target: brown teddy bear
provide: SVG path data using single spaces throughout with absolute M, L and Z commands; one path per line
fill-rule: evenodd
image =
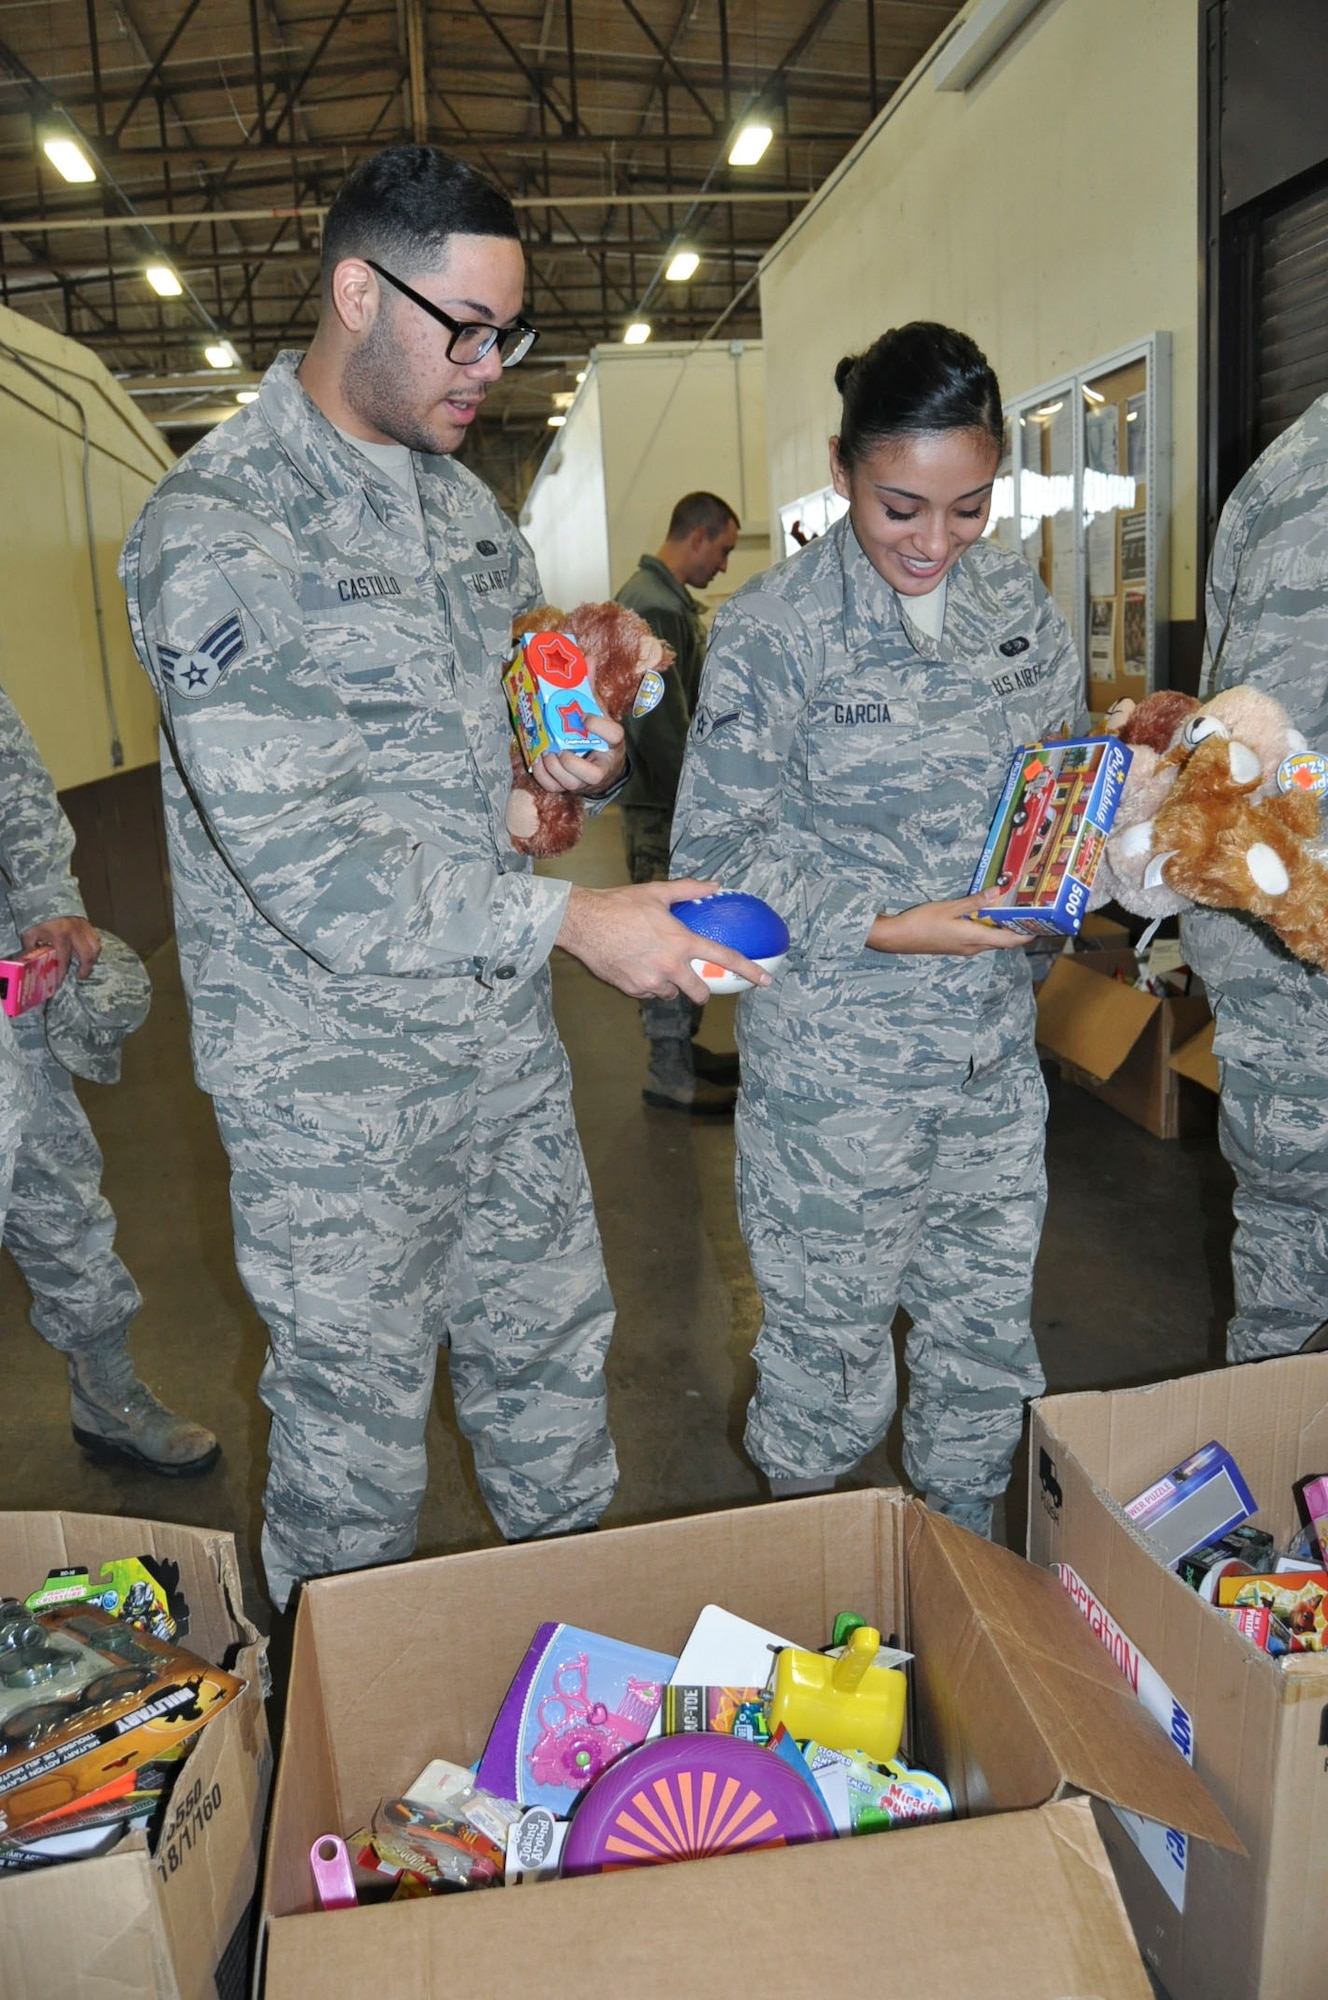
M 1148 806 L 1145 817 L 1136 813 L 1108 842 L 1115 898 L 1139 914 L 1158 915 L 1157 897 L 1170 897 L 1170 910 L 1193 904 L 1246 911 L 1266 922 L 1298 958 L 1328 968 L 1328 862 L 1322 849 L 1319 795 L 1328 783 L 1328 765 L 1312 754 L 1277 702 L 1257 689 L 1237 686 L 1182 714 L 1173 696 L 1150 696 L 1126 722 L 1122 735 L 1154 704 L 1159 737 L 1164 727 L 1160 703 L 1172 700 L 1171 741 L 1157 752 L 1155 764 L 1145 755 L 1134 802 Z M 1125 808 L 1135 774 L 1133 764 L 1121 802 Z
M 570 613 L 545 605 L 520 616 L 513 624 L 514 641 L 537 631 L 563 632 L 578 645 L 589 667 L 593 689 L 604 713 L 621 722 L 629 713 L 644 714 L 657 703 L 662 687 L 659 677 L 674 662 L 673 650 L 656 636 L 638 614 L 614 602 L 583 604 Z M 541 859 L 567 853 L 578 842 L 584 825 L 586 805 L 581 795 L 545 792 L 532 779 L 514 739 L 511 748 L 513 786 L 504 815 L 512 843 L 518 851 Z
M 1137 703 L 1127 697 L 1114 705 L 1106 719 L 1107 733 L 1117 735 L 1132 753 L 1111 835 L 1104 849 L 1092 887 L 1089 908 L 1094 910 L 1113 900 L 1138 915 L 1155 918 L 1176 914 L 1188 906 L 1186 900 L 1162 882 L 1145 889 L 1142 879 L 1152 857 L 1152 824 L 1174 783 L 1179 764 L 1170 754 L 1184 727 L 1200 705 L 1194 697 L 1172 690 L 1161 690 Z

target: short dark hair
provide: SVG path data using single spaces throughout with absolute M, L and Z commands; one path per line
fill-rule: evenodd
M 674 505 L 666 538 L 671 541 L 687 540 L 698 528 L 704 528 L 712 540 L 722 533 L 731 521 L 735 527 L 740 526 L 737 514 L 722 498 L 708 491 L 695 491 L 684 496 Z
M 835 370 L 835 385 L 843 400 L 838 449 L 839 461 L 849 467 L 881 443 L 911 435 L 950 431 L 980 431 L 1000 447 L 1004 438 L 1004 423 L 999 383 L 984 354 L 969 336 L 935 322 L 916 321 L 884 333 L 862 355 L 845 357 Z
M 349 257 L 373 258 L 398 275 L 410 276 L 440 265 L 448 238 L 456 234 L 520 239 L 520 229 L 514 206 L 504 192 L 462 160 L 431 146 L 416 144 L 387 148 L 357 166 L 345 181 L 324 220 L 320 273 L 325 294 L 337 264 Z

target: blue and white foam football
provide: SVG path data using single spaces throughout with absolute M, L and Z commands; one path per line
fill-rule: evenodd
M 709 897 L 679 901 L 670 906 L 675 917 L 698 935 L 738 951 L 772 973 L 784 962 L 790 943 L 788 928 L 781 917 L 762 899 L 741 892 L 721 892 Z M 736 994 L 750 989 L 750 982 L 720 964 L 697 958 L 691 964 L 713 994 Z

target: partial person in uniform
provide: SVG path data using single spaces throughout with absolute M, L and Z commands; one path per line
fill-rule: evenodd
M 717 495 L 698 490 L 683 497 L 674 507 L 664 543 L 655 555 L 642 555 L 637 569 L 617 593 L 617 600 L 641 615 L 656 635 L 674 650 L 674 668 L 664 679 L 665 696 L 648 718 L 625 720 L 631 771 L 619 800 L 626 861 L 633 883 L 668 879 L 672 820 L 688 729 L 696 704 L 705 649 L 703 606 L 691 593 L 705 588 L 726 570 L 741 525 L 734 510 Z M 650 1045 L 649 1071 L 642 1098 L 651 1107 L 703 1116 L 732 1116 L 738 1071 L 736 1057 L 715 1053 L 695 1041 L 702 1014 L 684 995 L 641 1002 L 642 1029 Z
M 449 1343 L 456 1407 L 490 1511 L 508 1539 L 571 1531 L 596 1523 L 616 1485 L 602 1368 L 614 1317 L 551 1004 L 548 958 L 556 943 L 632 997 L 705 996 L 663 883 L 595 892 L 537 876 L 506 835 L 509 724 L 500 685 L 514 615 L 544 599 L 530 552 L 487 488 L 454 460 L 492 384 L 537 338 L 521 314 L 524 271 L 517 219 L 508 198 L 461 162 L 423 145 L 380 153 L 352 173 L 324 222 L 322 315 L 309 353 L 279 355 L 253 404 L 216 429 L 165 477 L 132 530 L 121 562 L 136 647 L 163 704 L 163 781 L 180 951 L 198 1082 L 212 1094 L 230 1165 L 238 1268 L 271 1337 L 260 1393 L 272 1416 L 262 1555 L 272 1601 L 283 1607 L 300 1578 L 407 1556 L 427 1479 L 424 1438 L 439 1342 Z M 609 797 L 624 770 L 621 728 L 600 719 L 605 752 L 544 758 L 535 773 L 545 789 Z
M 910 1316 L 904 1469 L 932 1506 L 987 1534 L 1021 1429 L 1023 1403 L 1044 1385 L 1030 1324 L 1032 1273 L 1044 1209 L 1044 1088 L 1036 1056 L 1030 974 L 1019 936 L 973 921 L 983 899 L 966 894 L 1016 746 L 1086 725 L 1082 668 L 1064 620 L 1025 561 L 982 539 L 1003 442 L 997 378 L 970 338 L 936 324 L 896 328 L 835 372 L 844 407 L 830 467 L 850 510 L 827 534 L 734 594 L 715 621 L 677 806 L 674 862 L 765 898 L 787 919 L 793 945 L 774 986 L 740 1000 L 737 1200 L 764 1312 L 745 1444 L 777 1495 L 828 1489 L 884 1437 L 897 1401 L 891 1323 L 901 1302 Z
M 1295 959 L 1266 927 L 1247 915 L 1196 908 L 1181 922 L 1185 954 L 1206 986 L 1216 1021 L 1214 1047 L 1222 1073 L 1218 1138 L 1235 1175 L 1233 1262 L 1235 1312 L 1228 1329 L 1228 1359 L 1243 1362 L 1293 1351 L 1328 1317 L 1328 975 Z M 1202 697 L 1245 683 L 1279 700 L 1313 750 L 1328 753 L 1328 397 L 1322 397 L 1270 446 L 1239 482 L 1222 512 L 1209 567 Z
M 129 1325 L 143 1302 L 131 1275 L 113 1249 L 116 1219 L 101 1192 L 102 1158 L 70 1074 L 101 1074 L 69 1038 L 71 994 L 62 990 L 50 1002 L 4 1023 L 0 1083 L 0 1209 L 4 1241 L 32 1293 L 31 1320 L 40 1335 L 67 1358 L 73 1435 L 90 1455 L 172 1476 L 202 1474 L 215 1464 L 221 1451 L 214 1434 L 168 1410 L 138 1378 L 128 1346 Z M 45 946 L 57 951 L 68 985 L 101 983 L 102 937 L 89 923 L 70 864 L 75 838 L 32 738 L 7 697 L 0 693 L 0 872 L 5 909 L 0 925 L 0 958 Z

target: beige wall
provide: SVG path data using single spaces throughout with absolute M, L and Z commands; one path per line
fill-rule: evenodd
M 826 484 L 826 442 L 837 416 L 834 364 L 892 325 L 916 318 L 935 318 L 969 331 L 987 351 L 1008 398 L 1161 328 L 1173 336 L 1172 618 L 1195 616 L 1197 347 L 1197 22 L 1193 0 L 1048 0 L 991 66 L 963 93 L 938 92 L 924 64 L 858 152 L 773 251 L 762 276 L 763 329 L 768 373 L 770 518 L 778 529 L 778 506 Z
M 90 351 L 0 306 L 0 607 L 0 683 L 28 725 L 59 790 L 111 774 L 111 731 L 101 673 L 83 496 L 81 420 L 71 404 L 25 372 L 7 350 L 14 349 L 79 400 L 87 412 L 97 568 L 103 603 L 112 685 L 127 769 L 157 761 L 155 697 L 134 656 L 116 564 L 124 537 L 147 494 L 173 459 L 168 446 Z
M 769 564 L 764 357 L 760 343 L 664 343 L 639 349 L 597 348 L 577 397 L 538 474 L 521 517 L 552 601 L 566 605 L 611 595 L 630 575 L 642 553 L 660 547 L 674 502 L 690 489 L 714 490 L 738 511 L 743 531 L 728 569 L 704 597 L 715 605 L 749 575 Z

